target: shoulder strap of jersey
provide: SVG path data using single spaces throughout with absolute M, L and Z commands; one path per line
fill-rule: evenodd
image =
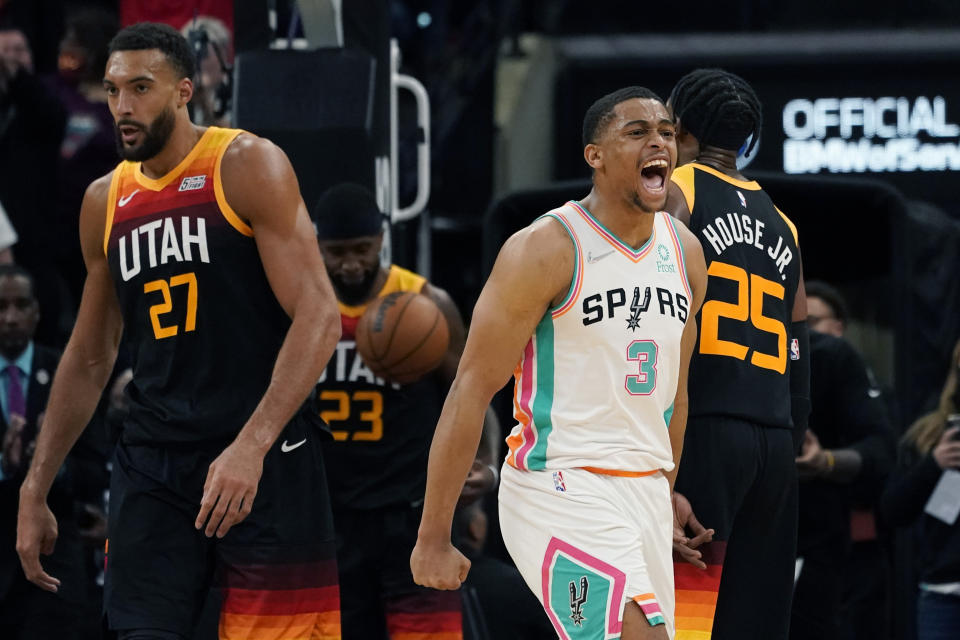
M 427 282 L 426 278 L 418 274 L 403 268 L 396 265 L 391 265 L 388 279 L 380 293 L 380 296 L 397 291 L 420 293 Z
M 792 234 L 796 244 L 799 248 L 798 233 L 796 227 L 792 221 L 777 207 L 775 205 L 774 209 L 775 208 L 778 213 L 787 224 Z
M 689 300 L 693 300 L 693 293 L 689 281 L 684 249 L 677 228 L 678 223 L 672 216 L 665 212 L 661 212 L 656 214 L 663 219 L 664 225 L 667 229 L 667 234 L 670 238 L 673 245 L 680 277 Z
M 229 146 L 239 134 L 248 132 L 238 129 L 210 128 L 214 130 L 214 135 L 209 143 L 215 150 L 215 162 L 213 171 L 214 191 L 218 206 L 222 214 L 229 224 L 242 234 L 249 237 L 254 237 L 253 229 L 234 210 L 228 202 L 224 192 L 221 173 L 221 165 L 223 156 Z
M 687 164 L 679 167 L 675 168 L 671 176 L 671 181 L 675 183 L 680 189 L 685 199 L 689 212 L 692 214 L 694 208 L 695 196 L 695 170 L 692 164 Z
M 122 175 L 128 163 L 121 161 L 114 170 L 111 178 L 108 195 L 104 231 L 104 239 L 103 244 L 104 254 L 107 256 L 109 240 L 112 228 L 117 202 L 118 192 L 121 182 Z
M 560 223 L 570 237 L 574 251 L 574 272 L 571 278 L 571 282 L 565 297 L 558 305 L 547 310 L 553 318 L 560 317 L 573 307 L 579 295 L 583 283 L 584 265 L 584 259 L 577 227 L 584 224 L 577 210 L 570 202 L 542 215 L 538 219 L 549 217 Z

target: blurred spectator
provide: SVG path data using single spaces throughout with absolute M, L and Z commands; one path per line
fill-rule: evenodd
M 9 264 L 14 262 L 13 250 L 12 247 L 17 242 L 18 236 L 0 202 L 0 264 Z
M 841 293 L 834 287 L 824 282 L 812 280 L 805 286 L 807 298 L 808 326 L 812 330 L 842 338 L 845 332 L 848 315 L 846 303 Z
M 85 189 L 93 180 L 111 171 L 118 161 L 115 143 L 114 123 L 108 107 L 102 81 L 107 58 L 107 46 L 118 28 L 116 15 L 103 9 L 80 9 L 68 15 L 65 32 L 60 44 L 57 75 L 52 78 L 52 89 L 67 111 L 66 131 L 60 146 L 58 173 L 58 195 L 52 257 L 72 299 L 66 304 L 72 315 L 79 303 L 85 271 L 79 244 L 78 216 Z
M 61 284 L 50 258 L 51 230 L 58 188 L 55 179 L 60 146 L 66 124 L 66 113 L 61 103 L 33 73 L 33 61 L 28 42 L 21 31 L 11 28 L 0 28 L 0 168 L 0 201 L 19 237 L 17 248 L 17 260 L 33 274 L 36 286 L 35 293 L 44 312 L 36 329 L 39 341 L 58 346 L 63 343 L 66 333 L 59 330 Z
M 851 498 L 850 490 L 854 482 L 867 486 L 881 486 L 892 463 L 892 445 L 889 425 L 883 405 L 870 382 L 863 362 L 852 346 L 840 337 L 810 331 L 811 370 L 811 412 L 808 430 L 797 463 L 800 485 L 798 543 L 798 557 L 804 559 L 795 591 L 790 636 L 793 640 L 829 640 L 841 637 L 841 607 L 844 584 L 844 569 L 849 561 L 851 546 L 850 526 Z
M 41 74 L 51 73 L 56 69 L 57 45 L 63 29 L 64 0 L 0 0 L 0 24 L 14 26 L 23 33 L 30 44 L 34 70 Z M 85 4 L 98 3 L 103 4 L 114 0 L 84 0 Z
M 849 316 L 846 302 L 843 295 L 838 289 L 823 281 L 811 280 L 805 286 L 808 305 L 808 325 L 811 330 L 841 338 L 845 337 Z M 879 394 L 885 404 L 892 423 L 896 423 L 896 418 L 899 413 L 892 390 L 883 387 L 877 379 L 872 369 L 867 365 L 867 374 L 875 394 Z
M 872 398 L 881 398 L 886 417 L 885 443 L 883 447 L 883 463 L 875 465 L 874 474 L 859 474 L 855 482 L 848 485 L 845 492 L 849 507 L 849 550 L 839 574 L 843 577 L 840 620 L 842 629 L 841 637 L 860 640 L 884 638 L 890 622 L 886 615 L 878 615 L 877 611 L 886 611 L 890 598 L 890 572 L 889 549 L 878 530 L 875 513 L 886 472 L 892 464 L 892 427 L 898 414 L 892 392 L 882 389 L 870 367 L 864 366 L 868 382 L 867 394 Z M 822 281 L 812 280 L 806 283 L 808 325 L 811 330 L 840 338 L 844 337 L 849 317 L 848 309 L 843 294 L 836 288 Z M 859 370 L 864 365 L 857 354 L 847 355 L 849 360 L 856 358 L 860 363 L 853 366 Z M 812 338 L 811 345 L 813 357 L 817 357 L 818 350 Z M 819 340 L 817 344 L 825 347 L 825 341 Z
M 231 122 L 229 109 L 232 87 L 231 67 L 233 58 L 232 36 L 229 30 L 221 20 L 210 16 L 199 16 L 183 26 L 180 31 L 188 40 L 197 60 L 198 75 L 194 80 L 194 95 L 190 105 L 192 109 L 192 119 L 195 124 L 229 127 Z
M 960 418 L 957 414 L 960 408 L 960 346 L 959 341 L 953 351 L 950 369 L 936 410 L 918 419 L 903 437 L 898 453 L 898 467 L 884 493 L 881 502 L 881 513 L 889 523 L 898 526 L 916 525 L 917 545 L 920 554 L 921 574 L 917 605 L 917 640 L 955 640 L 960 629 L 960 525 L 955 512 L 952 522 L 927 514 L 925 509 L 931 496 L 945 472 L 955 472 L 960 466 Z M 948 501 L 956 507 L 960 499 L 955 489 Z
M 29 272 L 16 265 L 0 265 L 0 409 L 0 430 L 3 446 L 0 456 L 0 638 L 7 640 L 67 639 L 76 638 L 79 607 L 83 597 L 82 560 L 80 542 L 73 516 L 73 505 L 68 472 L 60 472 L 47 502 L 60 522 L 59 537 L 52 555 L 44 559 L 44 566 L 62 579 L 58 593 L 46 592 L 29 583 L 23 574 L 15 548 L 19 485 L 28 466 L 37 434 L 40 429 L 53 375 L 60 357 L 58 352 L 34 342 L 34 333 L 41 313 Z

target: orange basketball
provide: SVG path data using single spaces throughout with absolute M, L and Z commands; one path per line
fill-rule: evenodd
M 449 329 L 445 318 L 439 307 L 427 296 L 412 292 L 394 292 L 371 302 L 358 322 L 356 329 L 356 347 L 366 365 L 378 376 L 402 384 L 411 383 L 437 368 L 447 352 L 449 340 Z

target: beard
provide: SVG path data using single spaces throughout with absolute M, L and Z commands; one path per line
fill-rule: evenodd
M 655 207 L 651 207 L 647 204 L 643 202 L 638 192 L 634 191 L 632 195 L 632 202 L 634 206 L 638 208 L 645 213 L 656 213 L 659 209 Z
M 167 107 L 147 126 L 131 120 L 121 120 L 115 123 L 115 135 L 117 150 L 122 159 L 130 161 L 142 162 L 150 159 L 157 155 L 164 147 L 172 134 L 175 124 L 175 115 L 172 108 Z M 143 133 L 143 141 L 137 146 L 128 147 L 123 142 L 119 128 L 124 125 L 130 125 L 139 127 Z
M 364 302 L 370 297 L 372 286 L 377 276 L 379 269 L 379 263 L 375 267 L 365 272 L 362 278 L 359 282 L 352 283 L 344 282 L 339 276 L 331 275 L 331 280 L 335 288 L 338 299 L 343 303 L 349 306 L 355 306 Z

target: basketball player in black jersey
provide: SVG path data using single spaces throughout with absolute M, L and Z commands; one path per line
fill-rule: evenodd
M 740 174 L 736 161 L 741 152 L 749 153 L 758 140 L 762 110 L 753 89 L 740 77 L 718 69 L 700 69 L 681 78 L 668 101 L 678 122 L 678 167 L 672 178 L 666 209 L 689 226 L 703 244 L 709 275 L 706 299 L 699 316 L 699 339 L 690 366 L 688 427 L 676 488 L 677 527 L 688 526 L 675 535 L 678 622 L 684 606 L 710 604 L 719 584 L 713 624 L 702 606 L 686 619 L 690 631 L 712 632 L 714 640 L 753 638 L 771 640 L 788 637 L 797 527 L 797 481 L 794 458 L 805 431 L 809 409 L 809 362 L 805 298 L 796 229 L 758 184 Z
M 45 590 L 56 591 L 60 582 L 42 569 L 39 554 L 52 551 L 58 525 L 46 504 L 47 493 L 66 455 L 92 415 L 113 366 L 122 333 L 132 355 L 134 376 L 128 388 L 130 411 L 112 463 L 105 596 L 106 620 L 121 640 L 189 639 L 216 568 L 224 593 L 220 638 L 247 638 L 269 629 L 272 638 L 340 637 L 332 525 L 319 448 L 320 431 L 302 407 L 341 335 L 334 293 L 325 272 L 294 172 L 284 153 L 269 141 L 240 131 L 193 126 L 186 111 L 193 89 L 194 60 L 185 38 L 166 25 L 143 23 L 123 29 L 112 41 L 103 85 L 117 126 L 118 148 L 126 161 L 88 187 L 80 213 L 80 236 L 88 274 L 76 324 L 55 377 L 44 426 L 20 496 L 17 549 L 27 578 Z
M 324 261 L 340 304 L 342 338 L 317 388 L 320 414 L 330 426 L 335 440 L 323 443 L 336 529 L 343 640 L 364 640 L 388 638 L 451 639 L 462 633 L 460 593 L 422 588 L 413 582 L 408 559 L 416 541 L 425 488 L 428 451 L 446 391 L 454 378 L 466 334 L 461 316 L 449 295 L 419 275 L 394 265 L 380 264 L 384 218 L 371 192 L 358 184 L 340 184 L 326 191 L 312 212 Z M 416 292 L 433 300 L 443 313 L 451 334 L 447 354 L 436 372 L 403 386 L 373 375 L 356 349 L 355 328 L 367 305 L 377 298 L 396 292 Z M 467 492 L 474 495 L 491 490 L 497 474 L 496 429 L 488 419 L 477 458 L 467 480 Z

